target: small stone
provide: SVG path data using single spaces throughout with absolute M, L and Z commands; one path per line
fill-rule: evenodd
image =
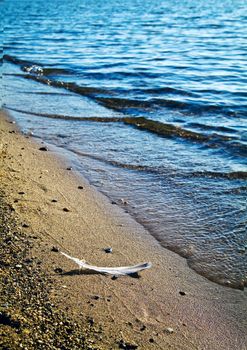
M 52 199 L 51 202 L 56 203 L 58 201 L 56 199 Z
M 94 319 L 93 318 L 89 318 L 88 321 L 88 322 L 92 327 L 94 323 Z
M 54 270 L 55 272 L 61 274 L 63 271 L 63 269 L 59 267 L 56 267 Z
M 118 277 L 115 275 L 114 274 L 111 278 L 112 280 L 116 280 Z
M 128 203 L 128 201 L 123 198 L 121 198 L 120 201 L 123 205 L 127 205 Z
M 121 349 L 130 350 L 134 350 L 138 348 L 138 345 L 132 343 L 126 342 L 122 339 L 119 342 L 119 348 Z
M 182 291 L 179 291 L 179 294 L 182 296 L 186 295 L 186 292 Z
M 18 264 L 14 266 L 18 269 L 22 268 L 22 265 L 20 264 Z
M 143 324 L 142 327 L 141 326 L 140 331 L 144 331 L 146 328 L 145 324 L 144 326 Z
M 23 228 L 27 228 L 31 226 L 28 224 L 24 223 L 22 226 Z
M 83 186 L 78 186 L 78 189 L 83 189 Z
M 23 191 L 18 192 L 19 195 L 24 195 L 26 193 Z
M 59 248 L 55 246 L 53 246 L 51 250 L 53 252 L 59 252 Z
M 110 247 L 106 247 L 108 248 L 104 248 L 105 253 L 112 253 L 112 248 Z
M 67 170 L 69 171 L 72 170 L 72 167 L 67 167 L 66 171 Z
M 65 207 L 66 208 L 63 208 L 64 213 L 65 212 L 69 212 L 70 210 L 69 209 Z
M 33 262 L 31 258 L 28 258 L 23 261 L 27 264 L 29 264 Z
M 164 331 L 169 334 L 170 334 L 174 333 L 174 329 L 170 327 L 167 327 Z
M 41 151 L 48 151 L 48 148 L 45 146 L 41 147 L 38 149 Z
M 154 339 L 152 338 L 150 338 L 149 341 L 150 343 L 154 343 Z
M 101 299 L 100 298 L 98 295 L 94 295 L 93 297 L 92 295 L 92 299 L 97 300 Z

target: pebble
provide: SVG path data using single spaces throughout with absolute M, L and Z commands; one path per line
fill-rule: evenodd
M 112 253 L 112 248 L 110 247 L 106 247 L 108 248 L 104 248 L 105 253 Z
M 55 246 L 54 245 L 51 249 L 52 252 L 59 252 L 59 248 Z
M 89 318 L 88 321 L 88 322 L 92 327 L 94 323 L 94 319 L 93 318 Z
M 133 343 L 125 342 L 122 338 L 119 342 L 119 348 L 121 349 L 130 350 L 134 350 L 138 348 L 138 345 L 137 345 Z
M 122 198 L 121 197 L 120 201 L 123 205 L 127 205 L 128 203 L 128 201 Z
M 69 209 L 65 207 L 66 208 L 63 208 L 64 213 L 65 212 L 69 212 L 70 210 Z
M 22 268 L 22 265 L 20 264 L 18 264 L 14 266 L 18 269 Z
M 27 228 L 31 226 L 28 224 L 24 223 L 22 226 L 23 228 Z
M 18 192 L 19 195 L 24 195 L 26 193 L 23 191 Z
M 70 170 L 68 171 L 72 170 L 72 167 L 67 167 L 66 171 L 67 170 Z
M 63 269 L 59 267 L 55 267 L 57 268 L 54 268 L 54 271 L 59 274 L 63 272 Z
M 41 147 L 38 149 L 41 151 L 48 151 L 48 148 L 45 146 Z
M 83 186 L 78 186 L 78 189 L 83 189 Z
M 51 202 L 56 203 L 58 201 L 56 199 L 52 199 Z
M 182 296 L 186 295 L 186 292 L 182 291 L 179 291 L 179 294 Z
M 170 327 L 167 327 L 164 331 L 169 334 L 170 334 L 174 333 L 174 329 Z

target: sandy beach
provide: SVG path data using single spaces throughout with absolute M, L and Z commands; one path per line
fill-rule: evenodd
M 185 259 L 161 247 L 153 237 L 127 213 L 101 194 L 76 172 L 58 150 L 22 134 L 3 111 L 0 116 L 0 190 L 4 192 L 4 200 L 12 209 L 12 214 L 20 220 L 20 228 L 27 239 L 32 241 L 29 255 L 40 261 L 39 266 L 50 282 L 49 296 L 58 309 L 83 328 L 91 330 L 90 337 L 94 339 L 87 349 L 141 349 L 222 350 L 231 349 L 242 350 L 247 349 L 247 297 L 246 292 L 221 286 L 209 281 L 196 273 L 188 267 Z M 140 279 L 126 276 L 115 279 L 105 275 L 83 271 L 79 273 L 76 265 L 58 252 L 59 250 L 98 266 L 118 266 L 133 265 L 144 262 L 152 262 L 152 269 L 140 272 Z M 48 344 L 36 343 L 34 349 L 46 349 Z M 112 253 L 105 253 L 107 247 L 112 247 Z M 75 345 L 66 348 L 76 349 Z M 10 268 L 4 267 L 5 272 Z

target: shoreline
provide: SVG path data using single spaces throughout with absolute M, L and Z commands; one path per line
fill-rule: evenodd
M 0 113 L 1 150 L 1 187 L 5 192 L 7 202 L 26 225 L 25 231 L 38 237 L 39 244 L 34 242 L 32 252 L 41 262 L 42 268 L 55 284 L 54 298 L 61 309 L 81 324 L 88 324 L 88 320 L 102 330 L 105 336 L 100 342 L 102 349 L 118 349 L 122 339 L 125 343 L 136 344 L 138 349 L 208 349 L 212 350 L 229 349 L 246 349 L 246 337 L 247 323 L 246 318 L 247 298 L 246 291 L 235 290 L 218 285 L 197 274 L 188 267 L 185 259 L 161 247 L 155 239 L 147 233 L 143 227 L 121 209 L 95 190 L 89 183 L 73 170 L 67 170 L 70 164 L 50 148 L 46 153 L 38 148 L 46 146 L 23 136 L 10 122 L 6 114 Z M 125 277 L 114 280 L 109 277 L 97 274 L 84 273 L 78 274 L 76 265 L 59 254 L 51 250 L 55 247 L 75 257 L 84 259 L 88 262 L 100 266 L 116 266 L 134 264 L 149 261 L 153 264 L 151 269 L 140 273 L 141 278 L 137 279 Z M 110 246 L 113 250 L 113 254 L 106 254 L 103 249 Z M 60 269 L 61 273 L 56 273 L 54 269 Z

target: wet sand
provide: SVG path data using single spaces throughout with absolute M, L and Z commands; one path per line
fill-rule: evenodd
M 101 331 L 100 340 L 95 330 L 95 348 L 108 349 L 172 349 L 191 350 L 195 349 L 224 350 L 228 349 L 245 350 L 247 342 L 247 298 L 246 291 L 236 290 L 218 285 L 197 274 L 188 267 L 185 259 L 161 247 L 149 233 L 124 211 L 95 190 L 89 183 L 71 168 L 69 162 L 54 148 L 22 135 L 7 116 L 1 112 L 0 121 L 0 188 L 5 192 L 5 201 L 11 205 L 16 216 L 21 218 L 22 228 L 27 237 L 38 237 L 32 241 L 31 255 L 40 260 L 40 266 L 51 282 L 50 295 L 56 305 L 78 324 L 92 326 Z M 109 276 L 83 271 L 79 273 L 75 264 L 60 254 L 57 250 L 63 251 L 97 266 L 113 266 L 130 265 L 148 261 L 152 262 L 152 269 L 140 272 L 140 278 L 124 277 L 113 279 Z M 112 247 L 112 253 L 104 252 L 105 247 Z

